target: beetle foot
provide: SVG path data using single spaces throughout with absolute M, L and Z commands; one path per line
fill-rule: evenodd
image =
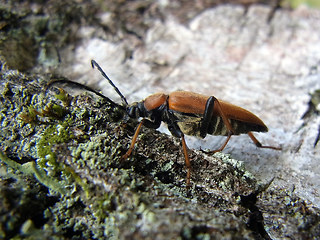
M 222 151 L 220 149 L 211 151 L 207 150 L 203 150 L 200 146 L 200 149 L 199 149 L 202 153 L 209 154 L 213 154 L 217 152 L 218 152 Z

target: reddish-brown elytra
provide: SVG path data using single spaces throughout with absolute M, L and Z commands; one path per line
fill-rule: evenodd
M 213 96 L 207 96 L 191 92 L 183 91 L 177 91 L 169 94 L 159 93 L 151 95 L 141 102 L 136 102 L 129 105 L 126 99 L 101 68 L 94 60 L 91 60 L 92 67 L 96 67 L 109 82 L 122 99 L 123 105 L 129 117 L 134 118 L 142 118 L 136 130 L 129 148 L 127 152 L 123 155 L 123 159 L 129 157 L 133 149 L 142 125 L 155 129 L 159 128 L 161 122 L 165 122 L 168 126 L 169 130 L 173 136 L 181 138 L 184 156 L 187 169 L 187 177 L 186 186 L 190 185 L 191 166 L 188 154 L 188 149 L 185 141 L 184 134 L 205 138 L 207 134 L 227 136 L 226 140 L 218 150 L 208 152 L 211 153 L 222 151 L 226 146 L 232 135 L 247 134 L 258 148 L 268 148 L 278 150 L 282 149 L 278 147 L 268 146 L 262 145 L 254 136 L 251 132 L 267 132 L 268 129 L 261 119 L 252 113 L 242 108 L 217 99 Z M 58 80 L 48 83 L 50 85 L 56 82 L 67 82 L 75 84 L 95 93 L 104 98 L 113 105 L 118 105 L 110 99 L 90 88 L 86 86 L 66 80 Z

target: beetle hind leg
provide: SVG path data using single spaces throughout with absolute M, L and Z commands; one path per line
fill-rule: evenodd
M 206 104 L 205 109 L 201 123 L 200 128 L 200 137 L 205 138 L 208 133 L 209 127 L 212 120 L 215 105 L 219 115 L 222 119 L 224 126 L 223 131 L 225 128 L 228 132 L 228 136 L 233 134 L 234 132 L 228 117 L 227 117 L 223 111 L 221 106 L 219 100 L 214 97 L 215 96 L 210 96 L 207 101 Z M 223 130 L 221 129 L 220 128 L 219 132 Z M 217 132 L 217 129 L 213 130 Z M 230 141 L 228 139 L 226 142 Z
M 214 103 L 216 99 L 212 96 L 207 100 L 203 117 L 201 122 L 200 131 L 200 135 L 203 139 L 207 135 L 210 122 L 212 119 L 213 111 L 214 107 Z
M 223 111 L 219 102 L 215 97 L 211 96 L 212 97 L 209 97 L 206 103 L 205 111 L 200 130 L 200 136 L 204 138 L 206 135 L 209 127 L 209 123 L 212 119 L 214 107 L 215 102 L 218 111 L 223 121 L 225 127 L 228 131 L 228 133 L 227 138 L 223 144 L 219 149 L 212 151 L 206 151 L 200 150 L 206 153 L 213 153 L 222 151 L 226 146 L 234 132 L 228 118 L 226 116 Z
M 232 135 L 232 133 L 233 132 L 229 131 L 227 138 L 220 148 L 212 151 L 207 151 L 200 149 L 201 151 L 208 154 L 212 154 L 217 152 L 221 152 L 226 146 L 230 139 Z
M 268 146 L 262 145 L 253 134 L 252 132 L 248 132 L 248 135 L 257 147 L 262 148 L 267 148 L 276 150 L 280 150 L 283 148 L 278 147 Z

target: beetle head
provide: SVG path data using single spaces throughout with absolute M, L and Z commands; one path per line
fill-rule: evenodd
M 135 102 L 127 106 L 126 110 L 128 115 L 132 118 L 147 117 L 148 113 L 144 105 L 144 102 Z

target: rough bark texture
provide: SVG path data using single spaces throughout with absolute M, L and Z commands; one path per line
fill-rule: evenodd
M 177 0 L 168 5 L 164 1 L 105 2 L 101 5 L 83 1 L 60 3 L 53 1 L 43 5 L 33 3 L 7 4 L 2 7 L 1 37 L 0 122 L 0 238 L 55 239 L 275 239 L 316 239 L 320 236 L 319 184 L 319 146 L 315 144 L 319 136 L 319 40 L 320 24 L 317 10 L 303 9 L 292 11 L 285 9 L 275 11 L 276 1 L 271 5 L 216 5 L 208 1 L 197 1 L 193 7 Z M 126 118 L 122 108 L 111 106 L 98 97 L 68 86 L 58 89 L 56 85 L 46 91 L 45 86 L 50 79 L 62 76 L 97 88 L 99 75 L 90 68 L 90 58 L 96 59 L 117 84 L 130 101 L 139 100 L 154 92 L 184 89 L 218 97 L 247 108 L 262 117 L 270 128 L 269 138 L 259 135 L 262 142 L 284 147 L 282 152 L 258 149 L 245 137 L 236 138 L 226 150 L 230 155 L 220 153 L 210 156 L 194 149 L 189 152 L 192 163 L 191 188 L 186 190 L 186 170 L 179 140 L 154 130 L 143 129 L 130 159 L 121 160 L 129 145 L 138 121 Z M 210 144 L 189 139 L 188 145 L 195 147 L 217 148 L 217 141 L 210 139 Z M 103 82 L 100 87 L 106 95 L 116 101 L 117 97 L 112 88 Z

